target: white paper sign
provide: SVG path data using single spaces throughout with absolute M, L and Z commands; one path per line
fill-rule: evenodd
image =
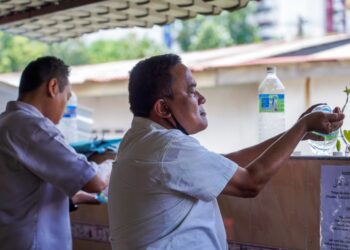
M 71 224 L 72 235 L 74 239 L 89 240 L 109 243 L 109 226 L 107 225 L 92 224 L 75 222 L 73 221 Z
M 350 250 L 350 166 L 338 166 L 324 165 L 321 169 L 321 219 L 320 223 L 321 229 L 321 237 L 320 241 L 321 246 L 321 250 Z

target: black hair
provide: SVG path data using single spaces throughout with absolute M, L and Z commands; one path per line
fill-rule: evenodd
M 21 76 L 19 87 L 19 94 L 20 96 L 28 92 L 38 89 L 41 85 L 46 83 L 50 81 L 51 79 L 56 78 L 58 81 L 60 93 L 64 90 L 64 87 L 68 84 L 69 68 L 63 61 L 55 57 L 51 56 L 44 56 L 46 57 L 41 57 L 29 63 L 24 70 Z
M 173 98 L 172 86 L 173 80 L 170 71 L 175 65 L 181 63 L 181 59 L 178 55 L 172 54 L 165 54 L 148 58 L 137 63 L 131 71 L 129 82 L 129 97 L 130 109 L 135 116 L 149 117 L 151 111 L 155 102 L 160 98 L 164 97 Z

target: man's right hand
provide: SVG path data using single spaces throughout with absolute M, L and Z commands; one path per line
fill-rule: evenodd
M 345 117 L 343 113 L 341 111 L 339 107 L 338 107 L 336 108 L 335 108 L 333 113 L 315 112 L 310 113 L 302 117 L 299 121 L 305 124 L 307 133 L 308 132 L 312 132 L 313 131 L 328 134 L 338 129 L 342 126 L 344 117 Z
M 242 197 L 252 197 L 256 196 L 270 179 L 278 170 L 288 158 L 300 140 L 309 132 L 313 131 L 328 134 L 342 126 L 344 115 L 339 108 L 336 108 L 333 113 L 313 112 L 306 114 L 298 120 L 298 122 L 276 140 L 261 154 L 255 159 L 250 162 L 245 168 L 239 167 L 236 172 L 223 190 L 223 194 Z

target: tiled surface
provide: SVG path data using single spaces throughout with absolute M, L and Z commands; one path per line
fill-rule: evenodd
M 62 41 L 69 38 L 77 37 L 83 34 L 92 32 L 103 29 L 138 27 L 151 27 L 154 25 L 161 25 L 173 22 L 176 19 L 186 19 L 194 17 L 198 14 L 218 14 L 225 10 L 232 11 L 243 7 L 247 4 L 249 0 L 232 0 L 228 1 L 218 0 L 158 0 L 154 1 L 144 0 L 130 0 L 120 1 L 110 0 L 106 1 L 96 0 L 78 0 L 74 1 L 64 0 L 8 0 L 0 5 L 0 30 L 4 30 L 11 33 L 24 35 L 29 37 L 47 42 L 51 42 Z

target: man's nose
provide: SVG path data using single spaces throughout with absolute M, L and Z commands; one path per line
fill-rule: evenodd
M 198 103 L 200 104 L 204 104 L 206 101 L 205 97 L 199 92 L 197 93 L 198 97 Z

